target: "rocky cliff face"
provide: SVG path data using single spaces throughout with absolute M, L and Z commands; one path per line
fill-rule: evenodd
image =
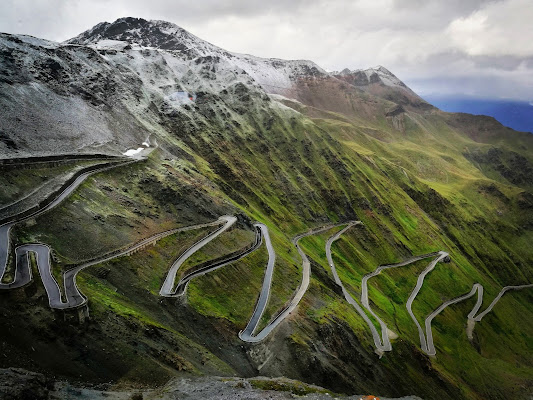
M 200 56 L 212 55 L 221 51 L 221 49 L 195 36 L 174 24 L 163 21 L 149 21 L 139 18 L 128 18 L 121 18 L 112 23 L 103 22 L 73 38 L 64 42 L 69 44 L 86 45 L 93 45 L 98 43 L 105 44 L 111 44 L 118 41 L 143 47 L 148 47 L 166 50 L 178 51 L 188 55 L 192 58 Z
M 105 384 L 92 387 L 75 386 L 63 381 L 56 381 L 41 374 L 34 373 L 20 369 L 0 369 L 0 392 L 5 400 L 17 400 L 21 399 L 44 400 L 50 399 L 61 400 L 90 399 L 99 399 L 120 400 L 126 399 L 137 400 L 170 400 L 184 397 L 191 400 L 202 400 L 206 399 L 229 400 L 237 398 L 244 398 L 252 400 L 268 399 L 273 400 L 282 400 L 298 398 L 305 400 L 329 400 L 334 394 L 323 388 L 284 378 L 272 379 L 261 377 L 252 379 L 211 377 L 174 379 L 158 390 L 128 387 L 117 390 Z M 362 396 L 355 395 L 343 398 L 346 400 L 360 400 Z M 406 396 L 400 400 L 421 400 L 413 396 Z M 380 398 L 384 400 L 394 399 Z

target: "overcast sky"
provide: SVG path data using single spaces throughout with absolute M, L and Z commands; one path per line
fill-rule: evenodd
M 57 41 L 63 41 L 103 21 L 111 22 L 120 17 L 129 16 L 171 21 L 198 36 L 228 50 L 260 56 L 312 60 L 328 70 L 352 69 L 384 65 L 421 95 L 438 94 L 465 94 L 483 97 L 533 100 L 533 0 L 269 0 L 149 0 L 0 0 L 0 32 L 23 33 Z

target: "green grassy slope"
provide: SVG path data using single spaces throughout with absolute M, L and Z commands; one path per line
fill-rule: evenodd
M 74 262 L 116 248 L 164 229 L 212 220 L 223 213 L 239 213 L 268 225 L 277 255 L 272 292 L 263 325 L 288 301 L 301 280 L 301 261 L 290 240 L 294 235 L 327 222 L 361 220 L 365 226 L 351 228 L 333 248 L 341 279 L 354 295 L 360 292 L 361 277 L 381 264 L 396 262 L 413 255 L 443 250 L 451 254 L 452 264 L 440 264 L 429 276 L 413 308 L 420 321 L 444 301 L 467 292 L 475 281 L 485 285 L 487 305 L 504 285 L 533 282 L 532 216 L 533 202 L 530 182 L 520 174 L 512 172 L 514 167 L 531 168 L 531 139 L 523 137 L 506 140 L 501 132 L 486 136 L 471 134 L 478 119 L 459 122 L 437 111 L 408 111 L 393 120 L 383 114 L 392 104 L 355 91 L 329 87 L 323 90 L 314 87 L 308 94 L 308 105 L 286 100 L 284 105 L 264 98 L 254 89 L 228 87 L 226 93 L 198 103 L 194 123 L 180 111 L 160 112 L 161 124 L 167 131 L 161 147 L 178 158 L 169 162 L 162 151 L 155 151 L 148 162 L 95 175 L 60 207 L 15 231 L 19 241 L 39 240 L 52 245 L 62 262 Z M 403 306 L 425 262 L 386 272 L 370 281 L 370 297 L 375 310 L 400 336 L 391 352 L 380 358 L 374 354 L 369 332 L 361 318 L 343 299 L 334 284 L 324 256 L 325 234 L 301 242 L 313 261 L 311 286 L 297 312 L 264 345 L 264 356 L 245 357 L 237 336 L 251 314 L 263 277 L 266 254 L 264 249 L 191 283 L 185 304 L 180 304 L 177 311 L 158 311 L 154 293 L 165 269 L 154 253 L 136 265 L 128 287 L 88 274 L 81 277 L 83 287 L 96 306 L 95 320 L 110 312 L 147 324 L 160 324 L 206 346 L 227 365 L 243 374 L 254 374 L 264 362 L 262 373 L 300 378 L 340 391 L 369 391 L 392 395 L 415 394 L 429 398 L 501 398 L 502 394 L 522 395 L 533 377 L 532 329 L 520 322 L 533 320 L 530 293 L 508 294 L 490 315 L 476 326 L 474 343 L 469 343 L 464 329 L 473 300 L 449 308 L 433 321 L 437 357 L 429 358 L 419 351 L 418 335 Z M 249 225 L 243 227 L 195 256 L 198 262 L 235 250 L 237 243 L 252 239 Z M 179 330 L 166 322 L 174 312 L 187 317 Z M 104 268 L 126 272 L 128 260 L 121 260 Z M 162 252 L 170 255 L 171 239 L 158 243 Z M 496 148 L 497 157 L 484 156 Z M 113 294 L 113 284 L 122 292 Z M 336 102 L 327 102 L 336 93 Z

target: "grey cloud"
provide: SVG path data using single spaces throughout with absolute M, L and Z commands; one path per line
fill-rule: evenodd
M 496 56 L 471 56 L 461 51 L 454 50 L 438 53 L 430 56 L 422 63 L 415 68 L 405 62 L 399 62 L 398 67 L 393 70 L 402 80 L 416 92 L 422 95 L 466 95 L 491 98 L 513 98 L 519 100 L 531 101 L 533 84 L 533 58 L 508 57 Z
M 449 0 L 445 1 L 439 0 L 394 0 L 393 3 L 395 9 L 414 9 L 418 10 L 429 7 L 433 8 L 437 8 L 448 14 L 459 15 L 463 15 L 466 13 L 470 13 L 480 8 L 486 4 L 495 2 L 495 0 Z
M 471 56 L 470 58 L 474 63 L 474 64 L 480 68 L 493 68 L 504 71 L 513 71 L 520 67 L 524 67 L 528 69 L 533 69 L 533 57 L 524 58 L 509 56 Z
M 283 14 L 298 13 L 301 8 L 321 4 L 322 0 L 295 0 L 288 2 L 280 0 L 266 1 L 256 0 L 226 1 L 208 0 L 199 1 L 181 0 L 163 0 L 146 2 L 146 0 L 120 0 L 116 1 L 104 0 L 83 1 L 79 0 L 68 1 L 62 0 L 3 0 L 0 6 L 0 27 L 2 31 L 25 33 L 30 32 L 35 35 L 54 40 L 64 40 L 103 21 L 110 22 L 118 18 L 126 16 L 142 17 L 148 19 L 160 19 L 169 20 L 178 24 L 186 24 L 201 23 L 214 19 L 219 19 L 233 16 L 244 17 L 251 17 L 267 14 Z
M 428 71 L 433 71 L 438 67 L 454 65 L 461 62 L 470 64 L 474 69 L 483 70 L 500 70 L 502 73 L 515 71 L 519 68 L 523 68 L 533 70 L 533 57 L 499 56 L 473 56 L 458 50 L 448 50 L 450 51 L 441 52 L 429 55 L 425 61 L 424 65 Z M 406 60 L 403 61 L 407 64 Z

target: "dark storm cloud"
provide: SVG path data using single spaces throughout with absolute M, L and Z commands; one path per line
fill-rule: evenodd
M 533 92 L 533 23 L 533 2 L 529 0 L 303 0 L 284 1 L 244 0 L 236 1 L 196 0 L 92 0 L 3 0 L 0 4 L 0 31 L 29 34 L 57 41 L 68 39 L 102 21 L 111 21 L 124 16 L 142 17 L 148 19 L 161 19 L 176 23 L 200 37 L 228 50 L 268 57 L 310 59 L 329 70 L 362 68 L 379 64 L 384 65 L 417 90 L 426 93 L 442 90 L 459 92 L 468 90 L 492 97 L 507 96 L 511 93 L 528 100 Z

